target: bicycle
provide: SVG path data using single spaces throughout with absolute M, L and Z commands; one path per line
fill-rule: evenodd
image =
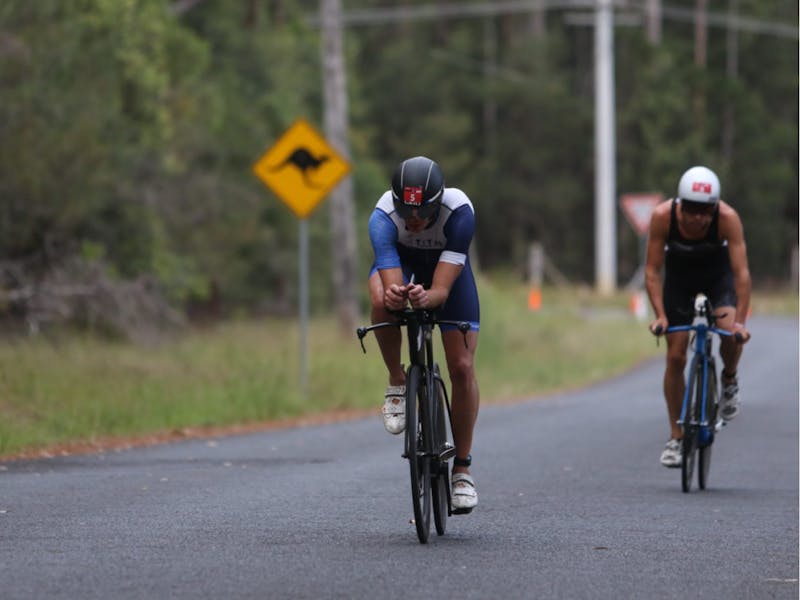
M 442 320 L 437 319 L 433 311 L 407 308 L 396 312 L 397 321 L 379 323 L 356 329 L 362 349 L 366 354 L 363 338 L 371 331 L 386 327 L 406 327 L 409 352 L 409 365 L 406 371 L 406 393 L 405 402 L 406 424 L 403 457 L 409 461 L 414 519 L 419 543 L 427 543 L 430 531 L 430 519 L 432 506 L 436 533 L 441 536 L 445 534 L 447 518 L 452 515 L 449 460 L 455 456 L 455 446 L 451 443 L 452 417 L 448 394 L 433 354 L 433 330 L 436 325 L 455 325 L 462 334 L 467 345 L 466 333 L 470 330 L 470 322 Z
M 698 463 L 698 485 L 701 490 L 706 489 L 711 459 L 711 451 L 715 436 L 726 423 L 722 419 L 718 419 L 719 395 L 717 374 L 715 358 L 713 354 L 713 336 L 728 337 L 735 334 L 715 327 L 716 321 L 726 315 L 715 315 L 709 299 L 702 293 L 696 295 L 694 302 L 693 321 L 692 325 L 671 326 L 667 328 L 665 333 L 684 331 L 692 332 L 693 357 L 690 364 L 680 417 L 677 423 L 681 426 L 683 433 L 682 444 L 681 477 L 682 492 L 686 493 L 690 492 L 695 462 Z M 741 336 L 736 333 L 736 339 L 741 342 Z M 661 335 L 660 326 L 655 333 Z

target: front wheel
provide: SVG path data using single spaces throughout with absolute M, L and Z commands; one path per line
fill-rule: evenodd
M 709 361 L 708 367 L 706 395 L 707 411 L 706 419 L 708 424 L 705 443 L 699 448 L 698 465 L 698 485 L 701 490 L 705 490 L 708 480 L 708 476 L 711 461 L 712 447 L 716 430 L 718 402 L 718 391 L 715 366 L 713 361 Z
M 687 494 L 691 489 L 691 485 L 695 461 L 696 439 L 696 432 L 694 426 L 685 426 L 683 429 L 681 469 L 681 477 L 682 491 Z
M 690 377 L 686 393 L 688 402 L 684 416 L 682 447 L 681 474 L 682 491 L 686 493 L 690 492 L 696 457 L 698 433 L 700 420 L 699 416 L 702 404 L 702 364 L 699 360 L 695 359 L 692 364 Z
M 426 387 L 421 367 L 414 365 L 409 368 L 406 381 L 406 433 L 405 437 L 406 455 L 409 462 L 412 497 L 412 503 L 417 534 L 421 543 L 427 543 L 430 530 L 431 500 L 431 483 L 430 462 L 425 455 L 424 429 L 423 424 L 427 393 Z

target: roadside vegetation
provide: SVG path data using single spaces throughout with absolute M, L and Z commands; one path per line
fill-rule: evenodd
M 356 336 L 341 336 L 334 317 L 315 317 L 309 325 L 309 389 L 304 395 L 299 388 L 298 326 L 295 320 L 271 318 L 228 321 L 149 346 L 109 341 L 83 335 L 47 333 L 0 342 L 0 457 L 58 452 L 81 445 L 95 449 L 114 446 L 114 439 L 131 443 L 200 434 L 228 427 L 258 427 L 277 422 L 292 423 L 301 418 L 374 412 L 377 426 L 385 375 L 376 341 L 371 335 L 365 339 L 367 353 L 363 355 Z M 635 320 L 628 309 L 627 293 L 600 299 L 587 288 L 544 288 L 539 311 L 528 309 L 528 288 L 507 277 L 483 277 L 480 281 L 482 324 L 477 366 L 483 404 L 529 398 L 607 378 L 662 353 L 643 323 Z M 754 314 L 798 314 L 796 292 L 758 295 L 754 300 Z M 659 394 L 659 382 L 653 382 L 653 395 Z

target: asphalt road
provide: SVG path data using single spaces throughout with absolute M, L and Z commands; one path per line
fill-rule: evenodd
M 798 598 L 798 321 L 763 317 L 750 321 L 753 335 L 740 369 L 743 411 L 716 439 L 708 490 L 682 494 L 679 470 L 664 469 L 657 461 L 668 433 L 660 385 L 662 361 L 649 363 L 628 374 L 592 388 L 505 406 L 485 406 L 479 418 L 473 465 L 481 502 L 472 515 L 451 517 L 446 535 L 420 546 L 412 524 L 406 461 L 400 458 L 402 439 L 383 432 L 376 399 L 376 417 L 347 423 L 186 442 L 106 454 L 0 464 L 0 595 L 3 599 L 162 598 L 552 598 Z

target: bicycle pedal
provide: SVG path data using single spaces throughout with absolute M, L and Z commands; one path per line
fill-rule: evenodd
M 449 443 L 445 443 L 443 449 L 439 453 L 439 461 L 445 461 L 449 460 L 455 456 L 456 452 L 455 447 Z
M 452 512 L 453 515 L 457 515 L 468 514 L 472 512 L 473 508 L 464 508 L 460 509 L 453 509 Z

